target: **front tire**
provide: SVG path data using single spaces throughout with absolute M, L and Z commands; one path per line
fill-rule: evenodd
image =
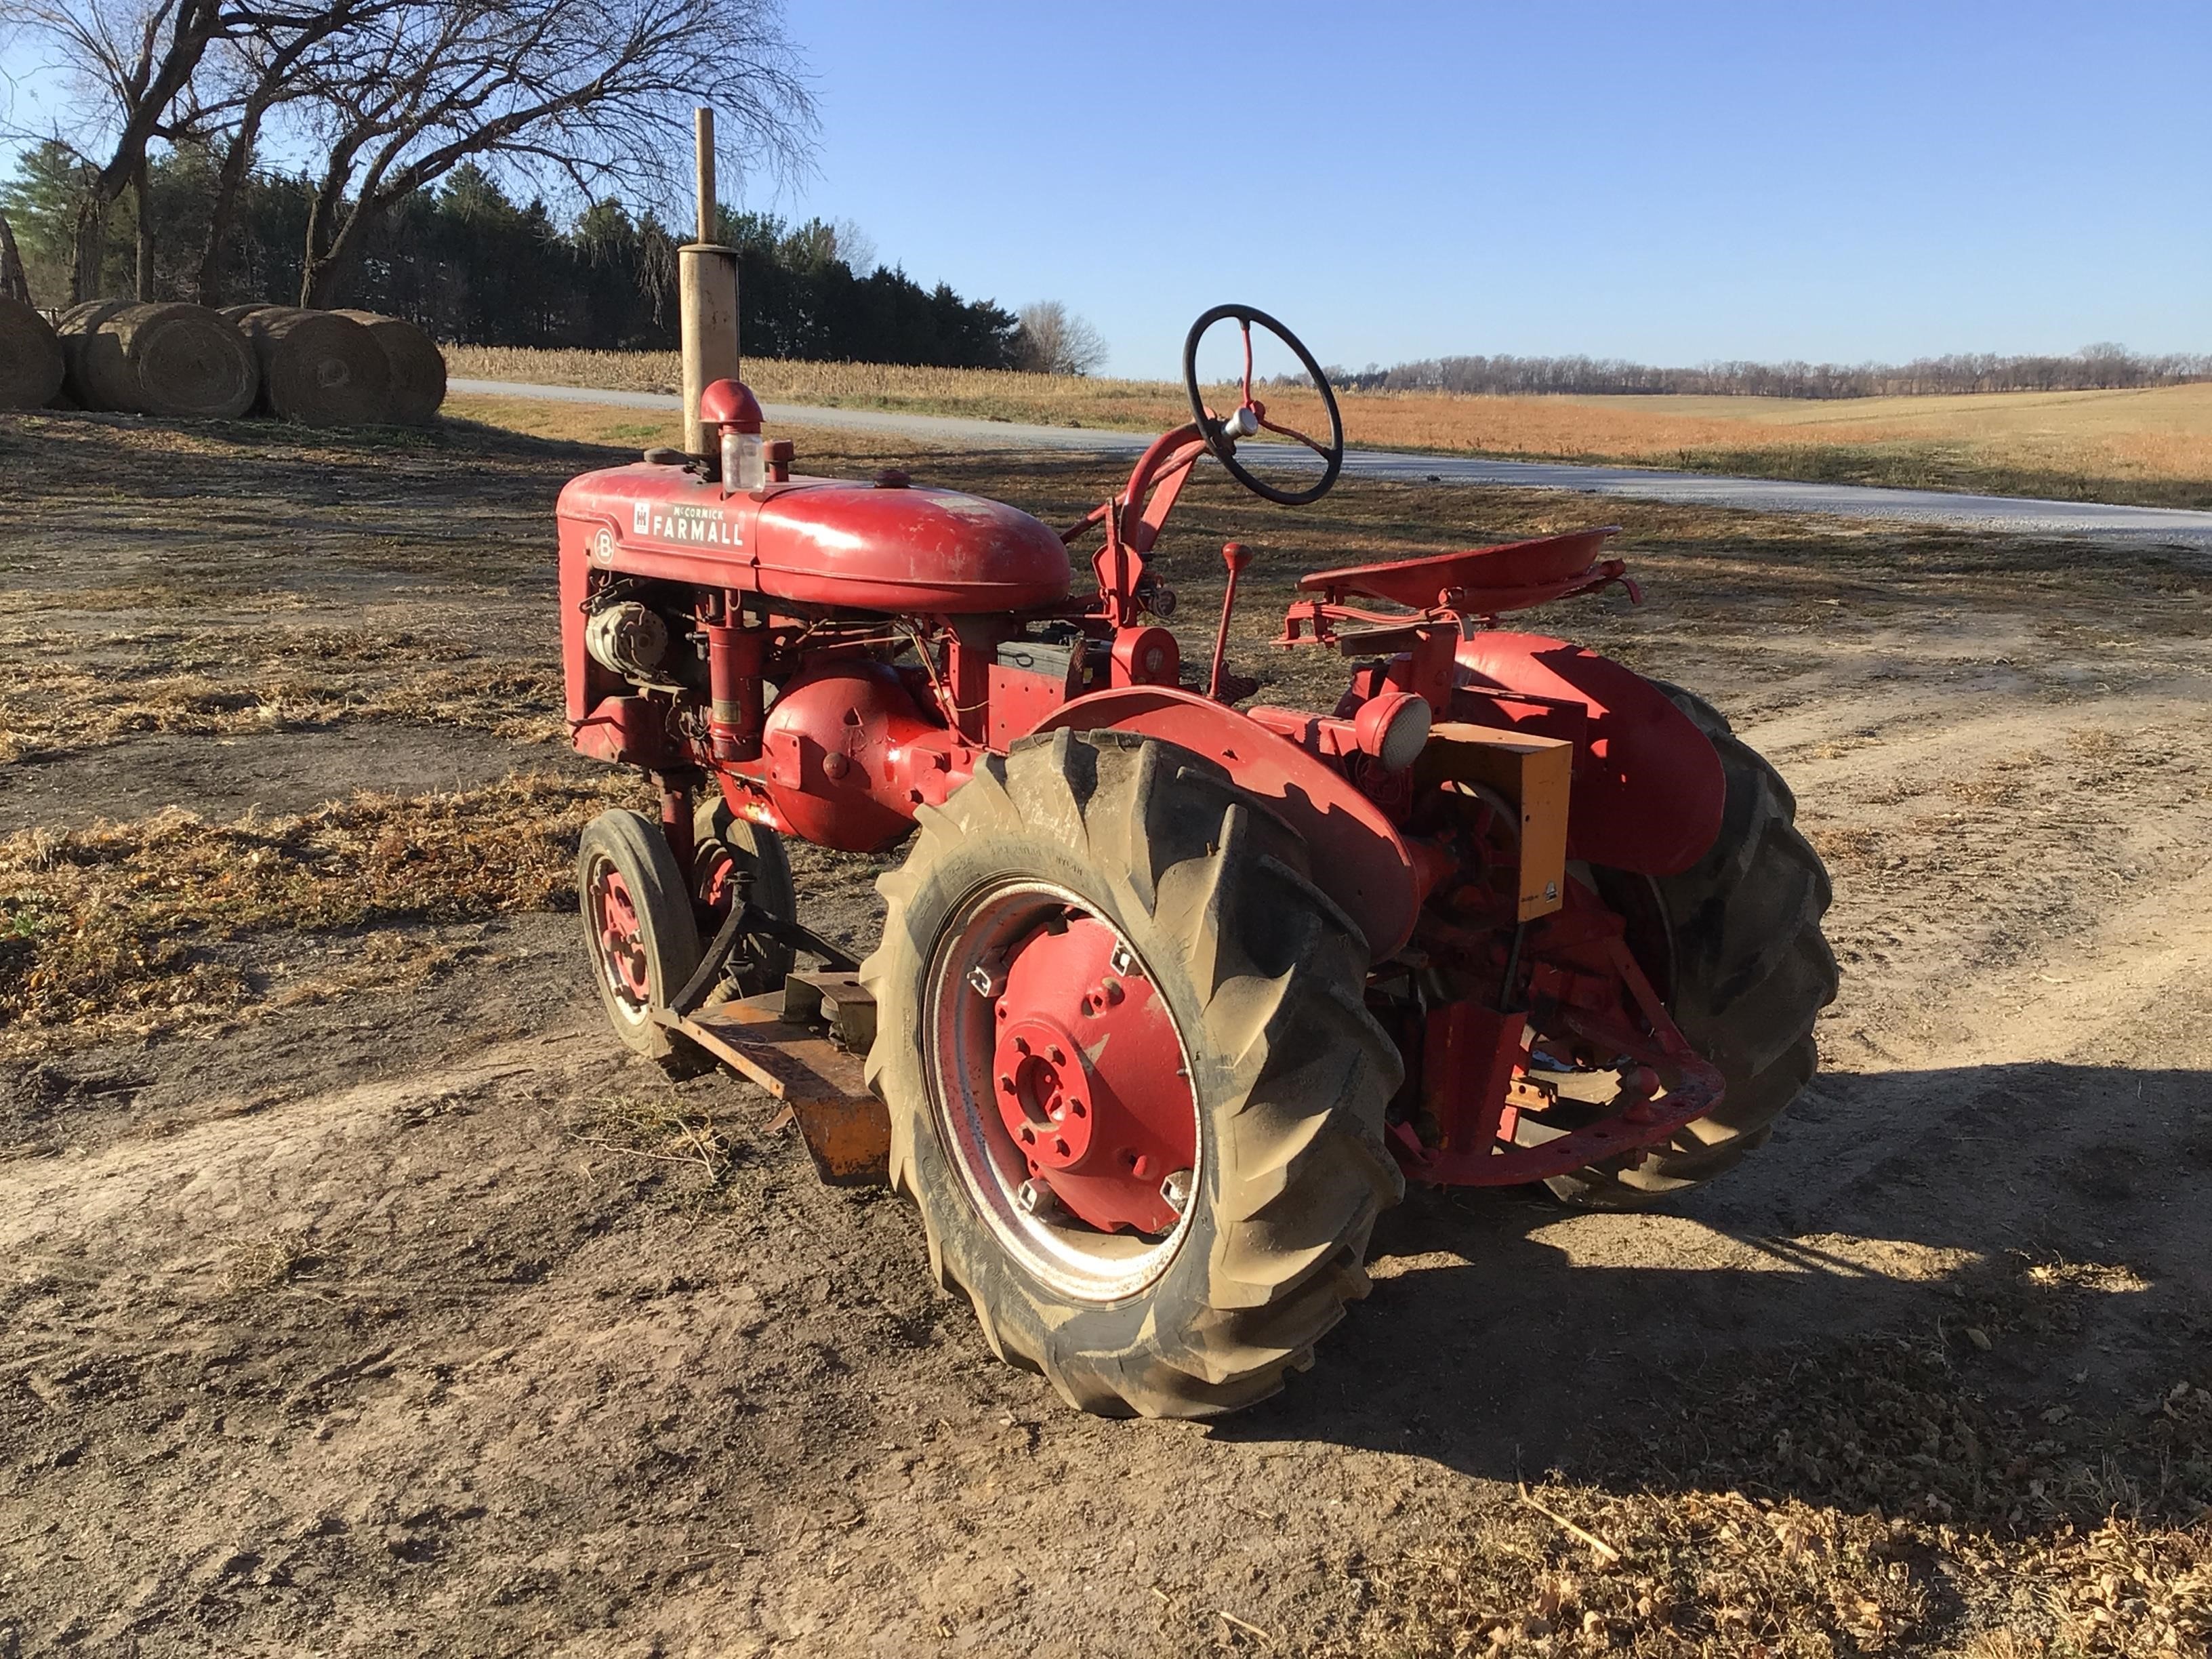
M 609 1021 L 625 1047 L 674 1071 L 695 1069 L 696 1050 L 653 1017 L 695 972 L 702 955 L 687 882 L 659 824 L 632 810 L 610 810 L 587 823 L 580 839 L 576 879 L 586 945 Z
M 1814 1020 L 1838 992 L 1838 968 L 1820 928 L 1833 893 L 1821 860 L 1794 823 L 1795 798 L 1776 769 L 1735 736 L 1726 719 L 1709 703 L 1677 686 L 1654 682 L 1712 742 L 1722 761 L 1727 792 L 1722 826 L 1711 849 L 1686 872 L 1656 878 L 1606 868 L 1595 872 L 1599 890 L 1629 921 L 1628 942 L 1688 1042 L 1721 1071 L 1726 1086 L 1722 1104 L 1628 1168 L 1589 1167 L 1547 1182 L 1555 1195 L 1576 1205 L 1609 1209 L 1642 1208 L 1731 1170 L 1771 1137 L 1776 1121 L 1818 1069 Z
M 1304 842 L 1212 763 L 1167 744 L 1121 733 L 1061 732 L 988 758 L 940 811 L 924 810 L 907 864 L 878 882 L 890 907 L 882 945 L 860 969 L 879 1012 L 867 1073 L 890 1112 L 892 1181 L 918 1202 L 939 1283 L 968 1294 L 994 1352 L 1045 1376 L 1070 1405 L 1102 1414 L 1205 1418 L 1273 1395 L 1368 1285 L 1361 1261 L 1375 1218 L 1403 1189 L 1382 1138 L 1383 1109 L 1401 1077 L 1397 1052 L 1362 1002 L 1367 949 L 1354 924 L 1311 884 Z M 1065 1043 L 1083 1059 L 1029 1076 L 1009 1043 L 1028 1028 L 1042 1055 L 1055 1031 L 1109 1032 L 1108 1041 Z M 1139 1008 L 1144 1019 L 1114 1029 L 1108 1006 Z

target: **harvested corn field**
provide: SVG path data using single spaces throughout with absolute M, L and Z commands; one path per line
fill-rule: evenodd
M 2202 550 L 2036 542 L 1617 506 L 1647 601 L 1571 600 L 1530 619 L 1704 693 L 1782 768 L 1834 873 L 1844 996 L 1820 1024 L 1825 1070 L 1771 1147 L 1733 1176 L 1656 1215 L 1574 1215 L 1523 1194 L 1416 1195 L 1384 1219 L 1370 1266 L 1376 1287 L 1286 1395 L 1212 1428 L 1079 1418 L 988 1351 L 967 1310 L 939 1294 L 906 1204 L 821 1184 L 763 1097 L 723 1076 L 672 1084 L 609 1042 L 577 941 L 565 860 L 575 824 L 626 786 L 566 758 L 559 719 L 550 501 L 606 449 L 459 424 L 383 438 L 0 416 L 0 639 L 15 667 L 0 724 L 0 1652 L 362 1651 L 1522 1654 L 2202 1653 L 2212 1599 L 2212 565 Z M 1314 509 L 1267 514 L 1203 478 L 1167 550 L 1188 655 L 1200 653 L 1227 534 L 1254 548 L 1231 655 L 1285 703 L 1334 696 L 1343 664 L 1266 649 L 1297 572 L 1589 524 L 1588 505 L 1559 496 L 1349 483 Z M 890 463 L 1070 522 L 1112 479 L 1087 458 L 896 452 L 800 432 L 801 465 L 860 473 Z M 834 939 L 870 942 L 874 860 L 793 848 L 805 913 Z
M 1813 399 L 1708 395 L 1507 396 L 1339 390 L 1349 442 L 1359 446 L 1579 463 L 1612 462 L 1725 475 L 2182 507 L 2212 504 L 2212 383 L 2124 390 Z M 746 380 L 763 399 L 796 404 L 1152 432 L 1189 417 L 1184 388 L 1170 382 L 874 364 L 746 360 Z M 676 353 L 452 347 L 447 354 L 455 376 L 631 391 L 673 391 L 678 380 Z M 1278 417 L 1316 430 L 1320 408 L 1307 387 L 1270 391 Z

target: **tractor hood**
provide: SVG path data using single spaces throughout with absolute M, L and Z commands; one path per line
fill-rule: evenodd
M 559 514 L 595 566 L 629 574 L 722 585 L 810 605 L 856 610 L 942 616 L 1024 610 L 1060 604 L 1070 592 L 1073 568 L 1064 544 L 1048 526 L 1018 509 L 962 492 L 912 486 L 894 472 L 871 483 L 797 477 L 757 493 L 724 494 L 720 485 L 675 467 L 634 464 L 581 476 L 562 490 Z
M 1063 542 L 1048 526 L 1016 508 L 962 492 L 886 482 L 870 483 L 795 478 L 790 485 L 775 489 L 757 510 L 755 549 L 762 590 L 797 599 L 879 610 L 951 614 L 1045 606 L 1066 599 L 1071 586 L 1071 564 Z

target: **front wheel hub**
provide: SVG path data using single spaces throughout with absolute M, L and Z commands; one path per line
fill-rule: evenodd
M 637 908 L 620 872 L 609 864 L 601 866 L 592 884 L 589 897 L 602 970 L 614 992 L 627 1007 L 642 1011 L 651 1001 L 650 972 Z

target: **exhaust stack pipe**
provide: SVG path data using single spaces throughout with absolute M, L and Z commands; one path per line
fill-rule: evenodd
M 678 249 L 685 451 L 714 462 L 719 434 L 708 432 L 699 416 L 702 388 L 718 379 L 738 379 L 740 368 L 738 324 L 738 275 L 736 250 L 717 243 L 714 110 L 702 106 L 695 111 L 697 218 L 697 240 Z

